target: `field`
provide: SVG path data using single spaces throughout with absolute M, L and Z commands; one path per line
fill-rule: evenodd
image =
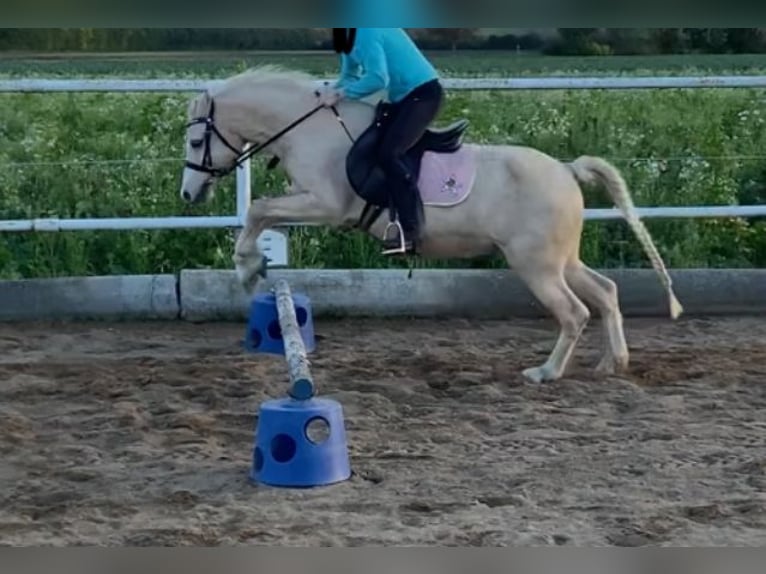
M 439 124 L 461 116 L 471 119 L 468 141 L 532 145 L 565 160 L 583 153 L 602 155 L 622 169 L 638 205 L 761 204 L 766 199 L 766 101 L 763 90 L 710 90 L 647 91 L 451 92 Z M 233 179 L 220 187 L 215 202 L 203 208 L 185 208 L 178 198 L 186 94 L 1 94 L 0 102 L 0 218 L 144 216 L 195 214 L 231 214 L 234 209 Z M 83 232 L 55 234 L 6 234 L 0 244 L 0 278 L 93 274 L 170 272 L 193 267 L 231 267 L 232 234 L 224 230 L 186 231 Z M 274 62 L 324 75 L 333 73 L 334 59 L 324 54 L 254 54 L 69 56 L 38 57 L 17 55 L 0 60 L 0 77 L 222 77 L 260 63 Z M 447 76 L 764 73 L 766 56 L 551 58 L 495 53 L 434 54 L 436 64 Z M 766 265 L 766 226 L 759 219 L 648 221 L 669 266 L 748 267 Z M 305 267 L 376 267 L 408 264 L 383 260 L 368 237 L 318 230 L 291 230 L 291 265 Z M 646 260 L 623 222 L 588 223 L 583 246 L 584 259 L 597 266 L 646 266 Z M 255 193 L 280 194 L 284 179 L 279 172 L 265 173 L 263 160 L 254 163 Z M 417 262 L 429 266 L 497 266 L 501 260 L 437 261 Z M 610 206 L 601 192 L 588 190 L 588 207 Z
M 0 325 L 0 539 L 4 545 L 106 545 L 110 546 L 237 545 L 326 546 L 395 545 L 460 546 L 553 545 L 602 546 L 763 546 L 766 536 L 766 434 L 766 321 L 753 317 L 680 320 L 627 319 L 626 330 L 633 357 L 629 374 L 603 379 L 592 376 L 600 345 L 597 325 L 588 330 L 566 378 L 552 386 L 524 383 L 518 371 L 541 360 L 551 345 L 550 321 L 370 320 L 316 322 L 318 345 L 311 367 L 321 393 L 343 404 L 353 476 L 350 481 L 321 489 L 283 490 L 248 484 L 256 412 L 261 401 L 284 395 L 286 374 L 283 358 L 246 355 L 237 346 L 243 334 L 242 324 L 158 324 Z

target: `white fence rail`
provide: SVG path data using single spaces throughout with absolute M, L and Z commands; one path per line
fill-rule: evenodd
M 445 88 L 453 90 L 532 90 L 571 89 L 684 89 L 715 88 L 766 88 L 766 74 L 741 76 L 612 77 L 487 78 L 450 78 L 444 80 Z M 238 228 L 242 226 L 251 200 L 250 161 L 246 160 L 236 172 L 237 182 L 237 213 L 232 216 L 143 217 L 129 218 L 0 220 L 0 232 L 47 231 L 167 229 L 203 228 Z M 223 82 L 219 80 L 148 79 L 144 80 L 112 79 L 0 79 L 0 93 L 109 92 L 185 92 L 198 91 Z M 648 218 L 701 218 L 766 216 L 766 205 L 736 206 L 647 207 L 639 209 L 640 216 Z M 274 230 L 267 230 L 259 238 L 260 248 L 270 256 L 273 266 L 287 266 L 287 241 L 285 235 Z M 617 209 L 586 209 L 585 218 L 591 220 L 618 219 L 622 217 Z
M 746 75 L 742 76 L 678 76 L 572 77 L 492 78 L 444 78 L 443 83 L 448 90 L 504 90 L 521 89 L 525 90 L 550 89 L 612 89 L 733 88 L 766 88 L 766 75 Z M 177 92 L 196 91 L 220 84 L 225 80 L 179 79 L 12 79 L 0 80 L 0 92 Z

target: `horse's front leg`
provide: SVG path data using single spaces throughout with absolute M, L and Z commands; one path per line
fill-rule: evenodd
M 233 258 L 240 282 L 248 293 L 252 293 L 257 285 L 259 278 L 265 274 L 267 262 L 257 245 L 257 239 L 264 230 L 272 226 L 288 223 L 300 223 L 336 225 L 342 222 L 342 213 L 339 207 L 330 204 L 312 192 L 307 191 L 291 192 L 288 195 L 256 199 L 249 207 L 245 224 L 236 242 Z

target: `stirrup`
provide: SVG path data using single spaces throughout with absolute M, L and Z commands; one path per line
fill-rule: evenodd
M 399 242 L 399 246 L 391 248 L 385 249 L 382 252 L 383 255 L 400 254 L 406 253 L 407 249 L 402 226 L 398 220 L 394 220 L 389 222 L 385 228 L 382 240 L 384 244 L 389 241 L 389 230 L 393 227 L 398 230 Z

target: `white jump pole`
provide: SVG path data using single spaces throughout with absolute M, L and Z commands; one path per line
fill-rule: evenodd
M 312 398 L 315 394 L 315 386 L 309 368 L 309 362 L 297 319 L 290 286 L 283 278 L 276 282 L 273 290 L 275 295 L 279 322 L 284 346 L 290 384 L 289 394 L 293 399 L 306 400 Z

